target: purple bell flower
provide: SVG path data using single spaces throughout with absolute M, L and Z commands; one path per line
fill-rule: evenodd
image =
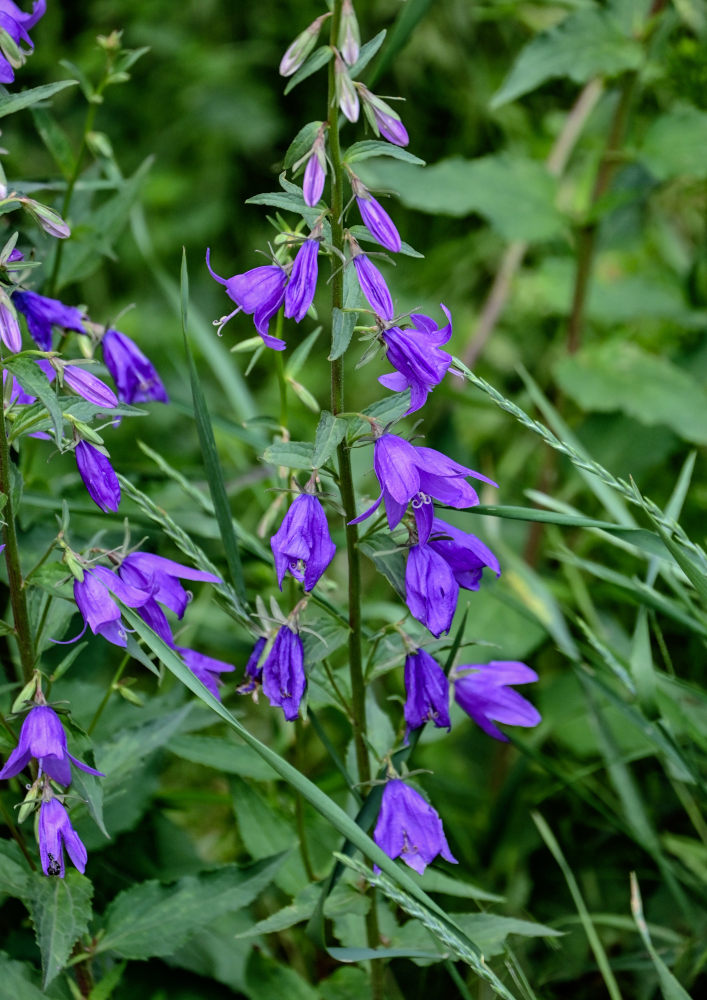
M 540 723 L 542 717 L 535 707 L 508 685 L 530 683 L 538 680 L 538 674 L 521 661 L 492 661 L 487 664 L 475 664 L 461 665 L 454 670 L 454 694 L 457 703 L 489 736 L 508 743 L 508 738 L 493 722 L 526 727 L 532 727 Z M 478 672 L 461 676 L 459 675 L 469 670 Z
M 268 334 L 269 322 L 281 307 L 285 299 L 285 290 L 287 283 L 287 273 L 278 265 L 264 265 L 226 279 L 219 276 L 210 268 L 210 250 L 207 250 L 206 259 L 207 266 L 213 278 L 226 287 L 227 294 L 238 305 L 234 311 L 220 320 L 218 324 L 219 334 L 225 323 L 240 311 L 253 315 L 255 326 L 266 346 L 276 350 L 284 350 L 286 346 L 284 341 Z
M 58 799 L 54 797 L 41 803 L 38 824 L 38 838 L 42 868 L 45 875 L 65 878 L 65 867 L 63 849 L 65 847 L 74 866 L 81 874 L 85 871 L 87 852 L 77 833 L 72 826 L 65 808 Z
M 405 575 L 406 589 L 406 602 L 411 614 L 420 622 L 436 637 L 449 630 L 456 610 L 459 591 L 459 587 L 447 562 L 427 545 L 415 545 L 409 549 Z
M 150 360 L 146 357 L 132 339 L 117 330 L 108 329 L 101 342 L 104 362 L 118 389 L 118 398 L 123 402 L 130 404 L 153 401 L 168 403 L 168 396 L 161 380 Z
M 386 102 L 359 83 L 358 88 L 368 121 L 376 134 L 381 134 L 388 141 L 395 145 L 403 147 L 408 145 L 409 141 L 408 134 L 399 116 Z
M 65 305 L 59 300 L 43 296 L 31 291 L 15 291 L 13 295 L 13 303 L 19 312 L 26 316 L 29 332 L 41 350 L 48 351 L 52 349 L 52 325 L 86 334 L 80 310 L 75 307 Z
M 285 625 L 279 629 L 272 647 L 262 667 L 262 690 L 272 705 L 282 707 L 286 720 L 291 721 L 297 718 L 302 697 L 306 687 L 306 678 L 304 670 L 304 651 L 300 635 Z
M 311 207 L 315 206 L 322 197 L 326 174 L 326 165 L 324 129 L 321 128 L 313 144 L 305 169 L 303 183 L 303 196 L 306 204 Z
M 228 663 L 214 658 L 194 650 L 176 646 L 177 651 L 181 654 L 186 664 L 191 671 L 217 699 L 221 700 L 219 688 L 222 682 L 220 678 L 220 673 L 233 671 L 235 667 Z
M 393 252 L 399 252 L 401 248 L 401 240 L 397 229 L 389 215 L 376 199 L 371 195 L 368 189 L 350 169 L 349 175 L 353 192 L 363 221 L 371 234 L 382 246 Z
M 378 382 L 394 391 L 403 391 L 409 387 L 411 395 L 411 404 L 405 415 L 415 412 L 425 404 L 429 391 L 442 381 L 452 361 L 451 355 L 441 349 L 440 345 L 447 343 L 452 333 L 451 314 L 442 303 L 441 307 L 448 319 L 447 326 L 438 328 L 432 319 L 422 314 L 411 314 L 412 327 L 404 330 L 394 326 L 383 331 L 382 338 L 386 345 L 387 359 L 397 371 L 379 377 Z
M 5 291 L 0 286 L 0 338 L 10 352 L 16 353 L 22 350 L 22 337 L 15 309 Z
M 87 773 L 102 777 L 103 773 L 83 763 L 68 752 L 66 735 L 59 717 L 51 707 L 46 705 L 35 705 L 28 713 L 22 725 L 17 747 L 12 751 L 0 773 L 0 779 L 9 779 L 26 768 L 31 758 L 37 759 L 41 771 L 60 784 L 67 786 L 71 783 L 71 762 Z
M 262 676 L 262 666 L 259 665 L 262 654 L 267 642 L 266 637 L 259 637 L 255 643 L 253 649 L 245 667 L 245 676 L 244 680 L 237 688 L 238 693 L 245 694 L 254 691 Z
M 367 256 L 359 251 L 354 253 L 353 262 L 361 289 L 372 310 L 383 319 L 389 321 L 393 319 L 394 309 L 390 292 L 380 271 Z
M 497 487 L 494 482 L 483 475 L 457 463 L 440 452 L 426 447 L 414 446 L 404 439 L 392 434 L 383 434 L 374 442 L 374 468 L 381 487 L 381 494 L 371 507 L 351 523 L 357 523 L 369 517 L 384 499 L 389 526 L 392 530 L 401 522 L 410 501 L 416 498 L 422 502 L 431 497 L 446 505 L 459 509 L 477 505 L 479 501 L 477 493 L 466 481 L 468 475 Z
M 46 12 L 46 0 L 35 0 L 31 14 L 23 12 L 12 0 L 0 0 L 0 32 L 4 31 L 18 47 L 21 40 L 27 44 L 30 50 L 33 50 L 33 44 L 28 32 Z M 0 83 L 6 84 L 14 82 L 14 66 L 0 49 Z
M 312 303 L 316 289 L 318 273 L 318 261 L 319 241 L 315 239 L 307 239 L 302 244 L 295 258 L 290 275 L 290 279 L 285 292 L 285 317 L 294 319 L 298 323 L 303 319 Z
M 407 695 L 404 710 L 405 719 L 408 731 L 422 726 L 428 721 L 432 721 L 436 727 L 451 729 L 449 714 L 449 682 L 442 668 L 432 656 L 422 648 L 406 657 L 404 671 L 404 681 Z
M 64 383 L 89 402 L 104 409 L 111 409 L 118 406 L 118 399 L 111 389 L 100 379 L 88 371 L 75 365 L 64 364 L 61 370 Z
M 116 474 L 108 457 L 87 441 L 82 440 L 76 445 L 75 454 L 78 470 L 86 488 L 91 498 L 103 512 L 117 512 L 121 497 L 121 488 Z
M 500 577 L 500 565 L 494 553 L 475 535 L 463 531 L 438 518 L 432 520 L 432 531 L 428 543 L 431 548 L 446 560 L 460 588 L 477 591 L 481 582 L 483 568 L 487 567 Z
M 127 646 L 127 637 L 125 628 L 121 620 L 121 611 L 112 594 L 127 606 L 134 608 L 141 607 L 151 598 L 151 594 L 128 585 L 116 574 L 104 567 L 97 566 L 92 569 L 85 569 L 83 581 L 74 580 L 74 596 L 79 611 L 84 619 L 84 630 L 89 626 L 94 634 L 101 634 L 105 639 L 113 644 L 123 647 Z
M 304 584 L 305 591 L 310 591 L 316 584 L 330 563 L 335 553 L 335 546 L 331 539 L 325 513 L 317 497 L 310 494 L 301 494 L 293 502 L 271 541 L 279 587 L 281 591 L 285 574 L 289 570 L 294 577 Z
M 438 854 L 451 863 L 457 863 L 449 848 L 444 832 L 441 819 L 436 811 L 419 793 L 399 779 L 393 779 L 386 784 L 383 791 L 381 807 L 374 831 L 374 841 L 392 859 L 400 857 L 407 865 L 421 875 Z M 374 865 L 374 871 L 380 870 Z

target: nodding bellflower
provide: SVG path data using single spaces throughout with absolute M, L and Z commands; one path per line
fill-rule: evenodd
M 221 700 L 220 687 L 223 682 L 220 677 L 220 673 L 229 672 L 236 669 L 233 665 L 206 655 L 194 650 L 182 647 L 175 647 L 190 670 L 219 701 Z
M 479 538 L 435 517 L 432 522 L 431 532 L 428 543 L 431 548 L 445 559 L 460 587 L 470 590 L 478 590 L 481 582 L 484 566 L 489 568 L 499 577 L 501 572 L 498 560 L 494 554 Z
M 412 327 L 403 330 L 397 327 L 391 327 L 383 331 L 381 336 L 386 346 L 387 359 L 397 372 L 380 376 L 377 381 L 393 391 L 403 391 L 409 388 L 411 396 L 410 406 L 405 415 L 415 412 L 425 404 L 429 392 L 442 381 L 452 361 L 451 355 L 441 349 L 440 345 L 447 343 L 452 333 L 451 315 L 445 306 L 440 304 L 449 322 L 439 329 L 431 318 L 423 314 L 411 314 Z
M 399 858 L 420 875 L 438 854 L 450 863 L 458 863 L 451 852 L 444 833 L 441 819 L 436 811 L 419 793 L 399 779 L 393 779 L 386 784 L 383 791 L 381 807 L 374 831 L 374 841 L 392 859 Z M 378 867 L 374 865 L 374 871 L 380 871 Z
M 256 641 L 250 656 L 245 667 L 245 677 L 242 683 L 237 688 L 238 693 L 244 694 L 254 691 L 258 682 L 260 682 L 262 675 L 262 665 L 260 665 L 260 660 L 267 641 L 265 637 L 261 636 Z
M 508 742 L 508 738 L 493 722 L 532 728 L 541 722 L 541 715 L 533 705 L 508 685 L 530 683 L 538 680 L 538 674 L 524 663 L 515 661 L 492 661 L 487 664 L 470 664 L 457 666 L 454 671 L 454 695 L 457 703 L 485 733 L 498 740 Z M 465 674 L 470 670 L 477 671 L 471 674 Z
M 34 47 L 28 32 L 46 12 L 46 0 L 35 0 L 32 13 L 25 13 L 11 0 L 0 0 L 0 83 L 6 84 L 14 82 L 14 70 L 17 66 L 17 51 L 20 41 L 24 41 L 31 51 Z M 5 54 L 1 36 L 3 32 L 10 38 L 16 51 Z M 24 61 L 25 53 L 20 50 L 19 54 L 20 66 Z
M 409 549 L 405 575 L 406 589 L 406 602 L 411 614 L 420 622 L 436 637 L 449 630 L 456 610 L 459 591 L 459 587 L 447 562 L 427 545 L 415 545 Z
M 318 262 L 319 240 L 310 238 L 303 242 L 294 260 L 284 299 L 285 308 L 284 313 L 285 317 L 294 319 L 298 323 L 303 319 L 312 303 L 316 289 L 318 273 Z
M 360 33 L 357 19 L 353 7 L 352 0 L 343 0 L 342 4 L 341 17 L 338 39 L 338 46 L 345 61 L 350 66 L 354 65 L 359 58 L 360 50 Z
M 392 144 L 403 147 L 408 145 L 409 137 L 406 129 L 397 113 L 386 102 L 366 88 L 363 84 L 357 83 L 359 93 L 367 119 L 376 135 L 381 135 Z
M 322 195 L 326 176 L 326 164 L 324 130 L 322 126 L 319 131 L 312 147 L 305 169 L 303 181 L 303 196 L 306 204 L 311 207 L 315 206 L 319 201 Z
M 288 279 L 286 271 L 278 265 L 263 265 L 227 279 L 222 278 L 213 271 L 210 265 L 210 250 L 207 250 L 206 259 L 207 266 L 212 277 L 226 288 L 227 295 L 238 305 L 235 310 L 217 322 L 219 334 L 225 324 L 240 311 L 253 315 L 255 327 L 267 347 L 276 350 L 284 350 L 287 344 L 281 339 L 268 334 L 270 320 L 279 310 L 285 299 L 285 291 Z
M 282 707 L 286 720 L 291 721 L 297 718 L 302 697 L 306 687 L 306 678 L 304 670 L 304 651 L 300 636 L 287 625 L 283 625 L 279 630 L 269 654 L 262 665 L 262 688 L 271 705 Z
M 12 751 L 0 773 L 0 779 L 9 779 L 25 769 L 32 758 L 38 759 L 40 771 L 60 784 L 67 786 L 71 783 L 71 763 L 87 773 L 103 777 L 101 772 L 90 767 L 68 752 L 66 735 L 59 717 L 51 707 L 46 705 L 35 705 L 28 713 L 22 725 L 17 747 Z
M 442 668 L 432 656 L 422 648 L 406 657 L 404 671 L 404 679 L 406 691 L 404 714 L 408 730 L 416 729 L 422 726 L 428 721 L 432 721 L 436 727 L 451 729 L 449 713 L 449 682 Z
M 47 351 L 52 350 L 52 325 L 82 333 L 86 333 L 81 312 L 78 308 L 64 305 L 60 300 L 47 297 L 31 291 L 15 291 L 13 295 L 13 303 L 19 312 L 25 315 L 30 334 L 40 349 Z
M 132 339 L 119 331 L 108 328 L 101 342 L 104 362 L 118 389 L 118 399 L 129 404 L 152 401 L 168 402 L 168 396 L 161 380 L 150 360 L 146 357 Z
M 94 634 L 99 634 L 113 644 L 124 647 L 128 644 L 126 630 L 121 620 L 121 609 L 111 595 L 113 594 L 123 603 L 132 608 L 139 608 L 150 600 L 152 593 L 130 586 L 105 567 L 97 566 L 92 569 L 84 569 L 83 581 L 74 580 L 74 597 L 79 611 L 84 619 L 84 628 L 80 635 L 89 627 Z
M 398 252 L 401 248 L 401 240 L 397 228 L 388 214 L 380 204 L 370 193 L 368 189 L 349 168 L 349 176 L 353 193 L 363 221 L 371 234 L 382 246 L 393 252 Z
M 41 863 L 45 875 L 65 878 L 64 846 L 75 868 L 84 874 L 88 852 L 71 824 L 67 811 L 58 798 L 53 797 L 41 803 L 38 824 L 38 835 Z
M 310 591 L 316 584 L 329 565 L 335 553 L 335 546 L 331 538 L 325 513 L 318 498 L 310 494 L 302 494 L 293 501 L 278 530 L 270 539 L 280 591 L 287 571 L 304 584 L 305 591 Z
M 87 441 L 82 440 L 77 443 L 75 450 L 75 456 L 78 469 L 84 484 L 91 498 L 103 512 L 117 512 L 121 498 L 121 488 L 116 474 L 108 457 Z
M 118 399 L 111 389 L 98 377 L 78 366 L 69 364 L 62 364 L 59 370 L 64 383 L 89 402 L 104 409 L 111 409 L 118 406 Z
M 394 309 L 391 295 L 382 274 L 369 258 L 358 249 L 351 240 L 354 254 L 353 262 L 361 289 L 372 310 L 383 319 L 389 321 L 393 319 Z

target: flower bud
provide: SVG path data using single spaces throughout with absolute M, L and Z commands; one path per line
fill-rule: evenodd
M 408 134 L 399 116 L 385 101 L 371 92 L 363 84 L 358 84 L 359 93 L 363 102 L 364 111 L 373 130 L 378 135 L 382 135 L 387 141 L 399 146 L 406 146 L 409 141 Z
M 16 312 L 11 300 L 3 288 L 0 287 L 0 338 L 7 348 L 14 354 L 22 350 L 22 339 Z
M 294 39 L 284 54 L 280 63 L 279 72 L 283 77 L 288 77 L 294 74 L 300 67 L 314 48 L 323 22 L 331 15 L 327 12 L 319 17 Z
M 25 209 L 48 235 L 61 239 L 68 238 L 71 234 L 71 230 L 67 224 L 56 211 L 41 203 L 31 198 L 24 197 L 19 199 Z
M 360 51 L 360 34 L 357 19 L 353 7 L 352 0 L 343 0 L 338 40 L 338 47 L 346 63 L 351 66 L 358 60 Z
M 360 108 L 358 94 L 350 77 L 346 66 L 341 56 L 337 54 L 335 60 L 335 85 L 336 99 L 341 111 L 348 120 L 353 123 L 358 120 Z

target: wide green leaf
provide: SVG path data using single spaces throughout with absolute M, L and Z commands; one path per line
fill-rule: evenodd
M 314 451 L 312 460 L 315 468 L 321 468 L 334 452 L 346 435 L 347 429 L 347 421 L 335 416 L 325 409 L 321 414 L 315 437 Z
M 277 466 L 282 466 L 295 469 L 311 469 L 313 465 L 313 459 L 314 447 L 312 443 L 292 441 L 288 442 L 275 442 L 266 449 L 263 455 L 263 459 L 268 465 Z
M 261 781 L 268 781 L 277 776 L 269 765 L 251 748 L 226 737 L 219 738 L 188 733 L 175 735 L 167 744 L 167 749 L 180 758 L 215 769 L 222 773 L 239 775 Z
M 87 930 L 92 911 L 91 904 L 93 885 L 89 879 L 73 870 L 67 870 L 65 878 L 50 878 L 35 872 L 28 903 L 42 961 L 44 988 L 52 981 L 66 965 L 74 945 L 80 936 Z
M 0 117 L 6 116 L 27 107 L 48 99 L 57 93 L 67 88 L 78 84 L 78 80 L 66 80 L 40 86 L 17 93 L 5 93 L 0 95 Z
M 664 181 L 676 176 L 685 176 L 703 179 L 707 176 L 707 157 L 704 152 L 707 147 L 707 112 L 690 105 L 684 105 L 656 118 L 649 127 L 639 148 L 639 157 L 657 179 Z

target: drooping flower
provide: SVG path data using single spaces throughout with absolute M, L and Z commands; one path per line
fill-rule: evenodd
M 406 602 L 411 614 L 437 638 L 450 628 L 457 604 L 459 587 L 447 562 L 427 545 L 415 545 L 409 549 L 405 575 L 406 589 Z
M 118 397 L 121 401 L 129 404 L 152 401 L 168 402 L 168 395 L 158 374 L 151 362 L 142 352 L 132 339 L 119 331 L 108 328 L 101 342 L 104 362 L 118 389 Z
M 13 302 L 18 311 L 25 315 L 29 331 L 39 348 L 48 352 L 52 347 L 52 325 L 85 334 L 81 311 L 75 307 L 65 305 L 59 300 L 43 296 L 31 291 L 14 291 Z
M 35 705 L 28 713 L 22 725 L 17 747 L 12 751 L 0 773 L 0 779 L 9 779 L 26 768 L 31 758 L 37 759 L 41 771 L 60 784 L 67 786 L 71 783 L 71 762 L 87 773 L 102 777 L 102 773 L 80 761 L 68 751 L 66 735 L 59 717 L 51 707 L 46 705 Z
M 7 348 L 14 354 L 22 350 L 22 338 L 15 308 L 12 303 L 4 288 L 0 287 L 0 338 Z
M 386 283 L 380 271 L 365 254 L 361 253 L 351 240 L 354 251 L 353 262 L 361 289 L 367 301 L 377 316 L 389 321 L 393 319 L 394 309 L 391 295 Z
M 538 674 L 525 664 L 517 661 L 492 661 L 487 664 L 469 664 L 457 666 L 454 672 L 454 695 L 457 703 L 489 736 L 508 743 L 508 738 L 493 722 L 526 727 L 536 726 L 541 720 L 541 715 L 533 705 L 508 685 L 530 683 L 538 680 Z M 467 674 L 470 669 L 477 672 Z
M 262 690 L 272 705 L 282 707 L 286 719 L 292 722 L 298 715 L 300 703 L 306 687 L 306 678 L 304 670 L 304 652 L 302 642 L 298 633 L 292 631 L 288 625 L 283 625 L 279 630 L 269 654 L 262 666 Z
M 390 216 L 375 198 L 371 194 L 369 190 L 355 174 L 349 169 L 349 175 L 353 192 L 363 221 L 373 237 L 384 247 L 393 252 L 398 252 L 401 248 L 401 240 L 397 229 Z
M 391 143 L 402 147 L 409 144 L 409 136 L 399 116 L 386 102 L 366 88 L 363 84 L 357 83 L 359 94 L 363 103 L 364 111 L 369 122 L 376 135 L 381 135 Z
M 470 590 L 479 590 L 484 566 L 489 568 L 500 577 L 500 565 L 495 555 L 479 538 L 435 517 L 432 522 L 431 532 L 428 543 L 431 548 L 445 559 L 460 587 Z
M 374 841 L 392 860 L 399 857 L 410 867 L 421 875 L 438 854 L 451 863 L 458 863 L 451 852 L 445 836 L 441 820 L 435 809 L 416 791 L 400 779 L 393 779 L 386 784 L 383 791 L 381 807 L 374 831 Z
M 381 494 L 371 507 L 351 523 L 357 523 L 369 517 L 384 499 L 389 526 L 392 530 L 400 523 L 410 501 L 420 495 L 423 499 L 431 497 L 446 505 L 460 509 L 476 505 L 480 502 L 476 492 L 466 481 L 468 475 L 497 487 L 494 482 L 483 475 L 452 460 L 442 453 L 428 447 L 414 446 L 404 439 L 392 434 L 383 434 L 376 439 L 374 445 L 374 469 L 381 488 Z
M 237 308 L 218 322 L 219 333 L 225 324 L 240 311 L 253 315 L 255 327 L 267 347 L 277 350 L 284 350 L 286 346 L 284 341 L 268 334 L 270 320 L 284 303 L 287 274 L 279 265 L 263 265 L 227 279 L 222 278 L 213 271 L 210 265 L 210 250 L 207 250 L 206 259 L 207 267 L 213 278 L 226 287 L 227 294 L 236 303 Z
M 42 868 L 45 875 L 65 878 L 65 866 L 63 849 L 65 847 L 74 866 L 81 874 L 85 871 L 87 852 L 81 840 L 71 824 L 67 811 L 58 798 L 53 797 L 41 803 L 38 824 L 38 838 Z
M 316 141 L 306 165 L 303 180 L 303 195 L 305 203 L 312 208 L 319 202 L 323 192 L 326 174 L 326 161 L 323 151 L 323 139 L 321 140 L 322 154 L 318 153 Z
M 279 74 L 285 77 L 291 76 L 298 70 L 315 46 L 322 24 L 332 14 L 328 12 L 316 18 L 304 31 L 296 37 L 284 53 L 279 66 Z
M 391 327 L 383 331 L 382 338 L 386 346 L 387 360 L 398 371 L 378 377 L 378 381 L 392 391 L 403 391 L 410 388 L 411 403 L 406 415 L 420 409 L 425 403 L 429 392 L 442 381 L 452 361 L 451 355 L 441 349 L 440 345 L 448 343 L 452 332 L 451 315 L 445 306 L 440 304 L 448 319 L 448 323 L 439 329 L 432 319 L 422 314 L 411 314 L 412 327 L 403 330 L 397 327 Z
M 304 583 L 304 591 L 309 591 L 315 586 L 334 556 L 335 546 L 331 539 L 325 513 L 318 498 L 310 494 L 302 494 L 294 500 L 276 533 L 272 536 L 271 543 L 279 586 L 281 591 L 285 574 L 288 570 L 295 578 Z
M 101 451 L 87 441 L 81 440 L 76 445 L 75 454 L 78 470 L 86 488 L 91 498 L 103 512 L 114 512 L 118 510 L 121 497 L 121 488 L 116 474 L 108 457 Z
M 408 730 L 416 729 L 431 720 L 437 728 L 451 728 L 449 713 L 449 682 L 442 668 L 432 656 L 422 648 L 406 657 L 404 671 L 404 679 L 406 691 L 406 700 L 404 710 L 405 719 Z
M 19 47 L 20 41 L 25 41 L 31 52 L 33 45 L 28 32 L 46 12 L 46 0 L 35 0 L 32 13 L 25 13 L 11 0 L 0 0 L 0 83 L 6 84 L 14 81 L 14 70 L 24 63 L 26 54 Z
M 312 303 L 316 289 L 318 273 L 318 262 L 319 240 L 310 238 L 303 242 L 294 260 L 284 299 L 285 306 L 284 315 L 288 318 L 294 318 L 298 323 L 303 319 Z
M 221 700 L 220 689 L 221 682 L 220 673 L 233 671 L 235 667 L 231 664 L 206 655 L 197 651 L 182 647 L 176 647 L 177 651 L 181 654 L 187 666 L 192 672 L 217 699 Z
M 118 400 L 114 392 L 98 377 L 78 366 L 69 364 L 62 364 L 60 369 L 63 382 L 90 403 L 105 409 L 111 409 L 118 406 Z
M 256 640 L 250 656 L 245 667 L 245 677 L 242 683 L 237 688 L 238 693 L 244 694 L 252 692 L 260 681 L 262 676 L 262 665 L 260 665 L 260 660 L 267 641 L 266 637 L 262 636 Z
M 113 644 L 124 647 L 128 644 L 126 630 L 121 620 L 121 611 L 119 606 L 111 595 L 115 595 L 122 603 L 133 608 L 139 608 L 151 599 L 151 593 L 130 586 L 105 567 L 97 566 L 92 569 L 84 569 L 83 581 L 74 580 L 74 597 L 79 611 L 84 619 L 84 629 L 89 626 L 94 634 L 99 634 Z

